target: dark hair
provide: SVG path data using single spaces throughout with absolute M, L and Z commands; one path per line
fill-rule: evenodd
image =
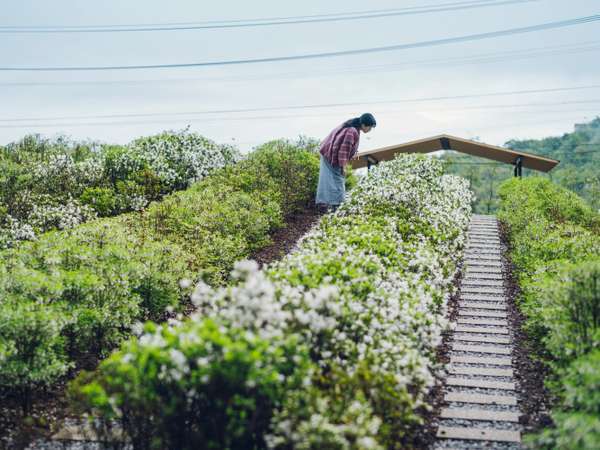
M 376 127 L 376 121 L 373 115 L 369 113 L 365 113 L 358 117 L 349 120 L 344 123 L 343 128 L 354 127 L 360 129 L 361 125 Z

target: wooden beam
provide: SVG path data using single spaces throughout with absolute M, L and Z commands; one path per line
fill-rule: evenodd
M 518 157 L 522 157 L 522 167 L 547 172 L 553 169 L 560 161 L 520 151 L 513 150 L 444 134 L 400 144 L 358 153 L 357 157 L 351 161 L 352 167 L 355 169 L 368 166 L 365 156 L 373 156 L 379 161 L 387 161 L 393 159 L 397 153 L 428 153 L 443 150 L 452 150 L 463 153 L 513 165 Z

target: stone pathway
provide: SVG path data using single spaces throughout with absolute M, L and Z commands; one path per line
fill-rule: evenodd
M 500 239 L 497 219 L 493 216 L 474 215 L 470 224 L 458 304 L 458 316 L 450 341 L 450 363 L 444 389 L 445 406 L 441 409 L 435 449 L 476 449 L 480 448 L 521 449 L 521 435 L 519 421 L 520 412 L 517 401 L 517 387 L 515 382 L 512 356 L 513 350 L 513 339 L 507 316 L 507 295 L 505 291 L 502 260 L 504 249 Z

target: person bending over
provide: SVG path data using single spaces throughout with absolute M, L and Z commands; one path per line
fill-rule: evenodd
M 317 192 L 315 203 L 320 210 L 335 210 L 343 202 L 345 195 L 345 167 L 356 154 L 359 146 L 360 132 L 367 133 L 377 125 L 374 116 L 368 112 L 358 117 L 348 120 L 331 131 L 320 146 L 320 168 Z

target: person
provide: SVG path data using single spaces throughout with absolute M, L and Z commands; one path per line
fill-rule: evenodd
M 316 199 L 315 203 L 318 209 L 322 211 L 328 210 L 333 211 L 343 202 L 345 195 L 345 166 L 356 154 L 359 146 L 360 132 L 367 133 L 377 125 L 374 116 L 368 112 L 358 117 L 346 121 L 332 130 L 322 143 L 320 147 L 320 167 Z

